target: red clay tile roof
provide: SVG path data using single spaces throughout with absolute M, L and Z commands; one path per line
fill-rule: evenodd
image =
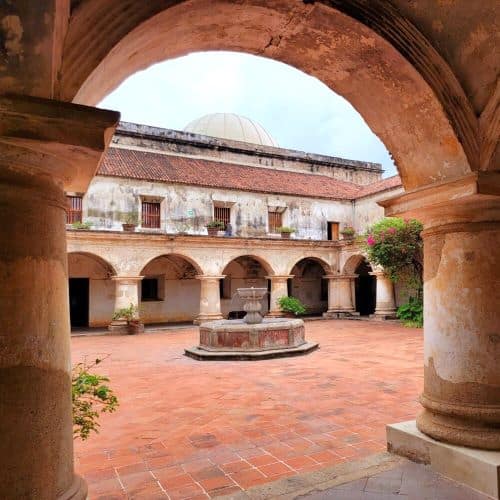
M 363 186 L 355 198 L 359 198 L 374 194 L 378 192 L 384 191 L 389 189 L 393 189 L 398 187 L 402 187 L 401 179 L 399 175 L 395 175 L 365 186 Z
M 367 190 L 376 185 L 384 186 L 372 192 L 387 189 L 386 182 L 394 177 L 363 187 L 321 175 L 312 175 L 275 169 L 266 169 L 264 176 L 262 168 L 165 154 L 121 148 L 111 147 L 107 152 L 98 170 L 97 175 L 133 178 L 142 180 L 228 189 L 331 199 L 351 200 L 372 193 Z

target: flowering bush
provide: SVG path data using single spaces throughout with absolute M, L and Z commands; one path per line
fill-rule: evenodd
M 401 283 L 407 287 L 411 295 L 421 298 L 422 286 L 422 240 L 420 234 L 423 228 L 422 224 L 416 220 L 405 220 L 398 218 L 384 218 L 369 228 L 366 233 L 365 247 L 369 260 L 375 264 L 382 266 L 392 281 Z

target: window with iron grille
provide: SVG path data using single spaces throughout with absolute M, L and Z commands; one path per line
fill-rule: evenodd
M 76 222 L 82 222 L 82 196 L 69 195 L 66 196 L 67 202 L 67 215 L 66 220 L 69 225 Z
M 223 229 L 225 230 L 227 225 L 230 223 L 230 207 L 222 207 L 214 206 L 214 220 L 216 220 L 220 221 L 224 223 L 224 227 Z
M 142 219 L 141 226 L 144 228 L 160 228 L 160 202 L 142 201 Z
M 277 229 L 282 226 L 282 212 L 269 211 L 268 214 L 268 221 L 269 233 L 278 233 Z

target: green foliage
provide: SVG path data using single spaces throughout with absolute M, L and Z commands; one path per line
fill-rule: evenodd
M 138 311 L 138 308 L 131 303 L 129 307 L 116 310 L 113 315 L 112 319 L 115 320 L 125 320 L 129 322 L 135 318 Z
M 355 230 L 352 226 L 348 225 L 346 226 L 345 226 L 341 229 L 340 233 L 345 236 L 349 236 L 350 237 L 355 235 Z
M 297 316 L 302 315 L 306 313 L 306 308 L 297 298 L 288 296 L 283 296 L 278 299 L 278 303 L 282 311 L 292 313 Z
M 97 358 L 93 364 L 79 363 L 73 367 L 72 376 L 72 397 L 73 419 L 73 433 L 75 438 L 86 440 L 92 431 L 98 433 L 98 429 L 99 425 L 98 420 L 100 413 L 110 413 L 116 411 L 119 404 L 117 399 L 112 390 L 104 383 L 110 380 L 106 377 L 89 372 L 91 369 L 103 360 Z
M 416 220 L 405 220 L 398 218 L 385 218 L 367 229 L 364 246 L 370 262 L 382 266 L 392 281 L 402 283 L 407 289 L 416 291 L 416 295 L 420 298 L 422 287 L 422 240 L 420 234 L 423 228 L 422 224 Z
M 137 225 L 138 223 L 138 212 L 128 212 L 130 213 L 126 213 L 123 219 L 123 222 L 126 224 Z
M 410 327 L 423 328 L 423 305 L 422 300 L 418 298 L 410 297 L 408 302 L 400 306 L 397 311 L 397 317 L 403 321 L 404 326 Z
M 206 225 L 207 228 L 214 228 L 223 229 L 224 227 L 224 222 L 219 220 L 213 220 L 209 222 Z
M 76 221 L 71 224 L 71 225 L 73 229 L 79 229 L 88 230 L 91 228 L 92 224 L 92 223 L 87 221 L 85 222 Z
M 279 227 L 275 230 L 279 233 L 286 233 L 290 234 L 295 232 L 296 230 L 293 228 L 285 226 L 280 226 L 282 227 Z

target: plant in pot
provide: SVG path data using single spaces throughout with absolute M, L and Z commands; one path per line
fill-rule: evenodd
M 125 222 L 122 223 L 122 227 L 123 231 L 128 232 L 134 232 L 137 225 L 137 222 L 138 218 L 136 213 L 129 213 L 125 218 Z
M 343 239 L 348 240 L 353 240 L 355 236 L 355 231 L 353 227 L 349 225 L 345 226 L 344 226 L 342 230 L 340 232 L 343 237 Z
M 138 308 L 131 303 L 129 307 L 125 308 L 119 309 L 115 312 L 112 319 L 115 321 L 120 320 L 126 321 L 127 327 L 127 332 L 130 334 L 137 334 L 143 331 L 143 326 L 138 317 Z
M 297 316 L 305 314 L 307 310 L 305 305 L 298 299 L 294 297 L 288 296 L 283 296 L 278 299 L 278 304 L 283 312 L 288 316 Z
M 277 230 L 280 234 L 282 238 L 290 239 L 291 234 L 295 232 L 295 229 L 290 227 L 284 226 L 277 228 Z
M 218 232 L 219 231 L 224 229 L 224 224 L 222 221 L 218 220 L 212 220 L 206 224 L 207 231 L 209 236 L 217 236 Z
M 92 224 L 92 223 L 88 221 L 83 222 L 79 221 L 76 221 L 71 224 L 71 228 L 74 229 L 84 230 L 88 230 L 91 228 Z

